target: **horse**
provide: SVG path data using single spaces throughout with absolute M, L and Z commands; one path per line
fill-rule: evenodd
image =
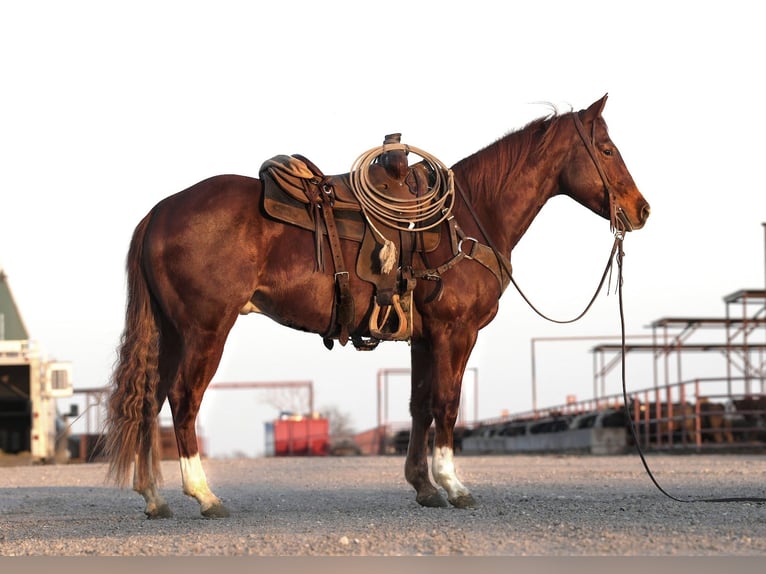
M 195 425 L 203 395 L 217 369 L 228 334 L 240 314 L 260 313 L 283 325 L 335 340 L 339 338 L 333 328 L 338 284 L 332 270 L 318 268 L 314 260 L 317 238 L 311 231 L 276 220 L 263 210 L 264 178 L 219 174 L 159 201 L 134 228 L 127 255 L 127 299 L 124 330 L 120 338 L 104 430 L 109 479 L 125 487 L 133 474 L 132 488 L 143 496 L 147 518 L 173 516 L 159 489 L 158 413 L 167 398 L 171 409 L 178 450 L 183 492 L 197 500 L 203 517 L 229 517 L 229 511 L 209 487 L 200 458 Z M 553 112 L 509 133 L 450 167 L 456 192 L 449 217 L 437 229 L 442 239 L 433 251 L 413 257 L 411 266 L 420 272 L 412 290 L 410 347 L 411 361 L 411 431 L 404 467 L 405 480 L 414 488 L 417 504 L 428 507 L 475 508 L 476 500 L 455 471 L 453 441 L 464 371 L 478 334 L 497 315 L 500 298 L 510 281 L 510 253 L 549 198 L 563 193 L 618 227 L 620 233 L 641 229 L 650 215 L 649 203 L 643 198 L 610 136 L 602 114 L 607 98 L 606 94 L 585 109 Z M 357 312 L 347 334 L 353 339 L 369 337 L 374 287 L 352 271 L 346 274 L 348 294 Z M 342 238 L 339 252 L 348 262 L 356 257 L 359 244 Z M 433 422 L 434 432 L 429 479 L 428 434 Z M 462 241 L 449 240 L 457 228 Z

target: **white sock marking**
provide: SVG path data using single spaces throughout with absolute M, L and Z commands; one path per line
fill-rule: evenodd
M 198 453 L 190 457 L 181 457 L 180 460 L 183 488 L 184 493 L 197 499 L 201 506 L 202 510 L 206 510 L 212 506 L 221 504 L 220 499 L 212 493 L 208 486 L 206 477 Z
M 443 446 L 434 449 L 432 461 L 432 473 L 435 480 L 447 492 L 449 500 L 453 500 L 461 496 L 470 494 L 469 490 L 461 483 L 456 474 L 454 463 L 453 449 L 449 447 Z

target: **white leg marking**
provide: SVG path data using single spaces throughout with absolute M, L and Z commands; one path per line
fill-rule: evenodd
M 435 480 L 448 494 L 448 500 L 452 501 L 463 495 L 470 495 L 469 490 L 461 483 L 456 474 L 454 463 L 452 448 L 444 446 L 434 449 L 432 461 L 432 473 Z
M 199 501 L 201 508 L 203 512 L 213 506 L 221 505 L 220 499 L 212 493 L 208 486 L 206 477 L 198 453 L 189 458 L 183 457 L 180 458 L 180 463 L 183 487 L 183 492 L 188 495 L 193 497 Z

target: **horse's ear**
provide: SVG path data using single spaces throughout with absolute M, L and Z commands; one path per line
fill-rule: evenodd
M 584 115 L 586 120 L 594 120 L 601 115 L 606 103 L 607 98 L 609 94 L 605 94 L 603 97 L 595 102 L 586 110 Z

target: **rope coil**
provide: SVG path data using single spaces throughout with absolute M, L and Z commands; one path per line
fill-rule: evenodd
M 388 227 L 401 231 L 424 231 L 438 226 L 450 216 L 454 201 L 454 180 L 452 171 L 448 168 L 436 157 L 416 147 L 399 143 L 385 143 L 361 154 L 353 163 L 349 173 L 351 188 L 358 200 L 366 220 L 373 231 L 384 244 L 380 254 L 383 273 L 388 273 L 393 267 L 396 260 L 396 249 L 393 243 L 383 235 L 373 222 L 373 218 Z M 385 152 L 402 151 L 420 156 L 425 162 L 434 178 L 434 185 L 427 187 L 427 192 L 412 198 L 402 198 L 394 197 L 377 188 L 370 179 L 369 169 Z

